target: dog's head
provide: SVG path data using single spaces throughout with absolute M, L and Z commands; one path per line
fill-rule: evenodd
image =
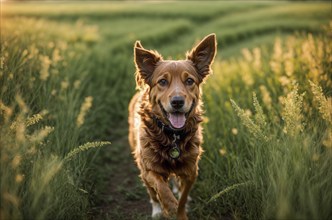
M 158 52 L 144 49 L 139 41 L 135 42 L 134 53 L 134 59 L 136 66 L 136 82 L 139 87 L 147 86 L 149 90 L 149 100 L 151 104 L 153 113 L 174 129 L 182 129 L 185 125 L 188 118 L 197 106 L 200 96 L 200 85 L 207 75 L 211 74 L 211 65 L 214 59 L 216 52 L 216 38 L 215 33 L 207 36 L 195 47 L 191 51 L 187 53 L 187 60 L 164 60 Z

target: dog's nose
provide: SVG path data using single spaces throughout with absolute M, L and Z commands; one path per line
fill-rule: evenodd
M 171 106 L 175 109 L 179 109 L 183 107 L 184 103 L 185 102 L 184 97 L 180 96 L 174 96 L 173 98 L 172 96 L 171 102 Z

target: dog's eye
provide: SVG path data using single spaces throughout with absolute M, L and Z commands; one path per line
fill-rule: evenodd
M 158 84 L 163 87 L 168 85 L 168 81 L 166 79 L 162 79 L 158 81 Z
M 192 78 L 188 78 L 188 80 L 187 78 L 185 82 L 186 84 L 186 85 L 190 86 L 194 84 L 194 80 Z

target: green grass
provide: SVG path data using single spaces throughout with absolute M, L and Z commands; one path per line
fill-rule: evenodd
M 206 163 L 204 163 L 203 170 L 213 170 L 213 174 L 204 172 L 202 179 L 202 189 L 198 193 L 206 205 L 203 210 L 218 210 L 219 215 L 231 214 L 233 218 L 265 219 L 269 218 L 286 219 L 328 219 L 331 213 L 328 207 L 332 198 L 329 192 L 332 177 L 328 170 L 331 164 L 331 104 L 331 64 L 325 61 L 330 54 L 331 43 L 323 35 L 316 39 L 298 36 L 296 40 L 289 38 L 281 43 L 282 52 L 277 58 L 275 54 L 278 49 L 262 51 L 262 55 L 259 59 L 262 66 L 258 68 L 253 61 L 243 58 L 231 61 L 226 61 L 215 65 L 214 74 L 205 87 L 205 104 L 207 111 L 208 122 L 205 126 Z M 323 98 L 318 104 L 316 93 L 309 84 L 309 80 L 321 85 L 325 94 L 329 99 Z M 287 55 L 292 50 L 291 63 L 295 68 L 290 73 L 286 73 Z M 276 73 L 270 65 L 271 61 L 277 61 L 281 66 L 281 71 Z M 303 55 L 318 57 L 318 51 L 324 51 L 320 57 L 309 62 Z M 326 117 L 319 106 L 326 106 Z M 258 101 L 252 98 L 252 92 L 257 93 Z M 211 190 L 206 194 L 204 185 L 208 185 Z M 230 99 L 236 100 L 231 106 Z M 240 106 L 246 110 L 241 110 L 236 103 Z M 277 43 L 275 48 L 280 48 Z M 232 190 L 227 190 L 233 186 Z
M 116 219 L 120 218 L 147 219 L 150 212 L 147 195 L 139 180 L 127 143 L 127 105 L 135 90 L 133 55 L 133 43 L 140 39 L 144 47 L 158 50 L 166 58 L 183 59 L 185 54 L 199 39 L 212 32 L 218 35 L 218 53 L 213 73 L 204 86 L 204 97 L 206 113 L 204 140 L 205 153 L 200 163 L 200 174 L 192 192 L 193 200 L 189 216 L 193 219 L 219 219 L 223 217 L 251 219 L 328 219 L 332 215 L 329 206 L 332 202 L 332 179 L 329 169 L 331 165 L 331 149 L 328 144 L 331 125 L 322 106 L 331 100 L 331 44 L 323 27 L 329 24 L 331 6 L 327 3 L 250 2 L 241 4 L 229 2 L 162 2 L 132 4 L 128 2 L 98 3 L 2 3 L 1 40 L 0 102 L 1 188 L 1 214 L 3 219 L 47 219 L 51 216 L 56 219 Z M 309 80 L 322 87 L 322 95 L 310 85 Z M 281 40 L 282 53 L 278 54 L 278 50 L 277 37 Z M 112 145 L 101 147 L 105 143 L 99 141 L 111 141 Z M 298 92 L 294 94 L 295 87 L 294 81 L 298 86 Z M 257 93 L 257 100 L 252 97 L 253 92 Z

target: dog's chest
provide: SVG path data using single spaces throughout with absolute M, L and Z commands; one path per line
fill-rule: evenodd
M 147 170 L 151 170 L 155 171 L 159 173 L 169 173 L 167 174 L 173 173 L 177 175 L 184 175 L 196 168 L 199 157 L 202 151 L 199 145 L 195 145 L 187 146 L 186 148 L 181 145 L 183 143 L 179 143 L 179 148 L 181 151 L 179 157 L 174 158 L 170 155 L 173 145 L 168 146 L 164 146 L 156 143 L 150 143 L 149 145 L 144 147 L 141 152 L 140 156 L 142 164 Z

